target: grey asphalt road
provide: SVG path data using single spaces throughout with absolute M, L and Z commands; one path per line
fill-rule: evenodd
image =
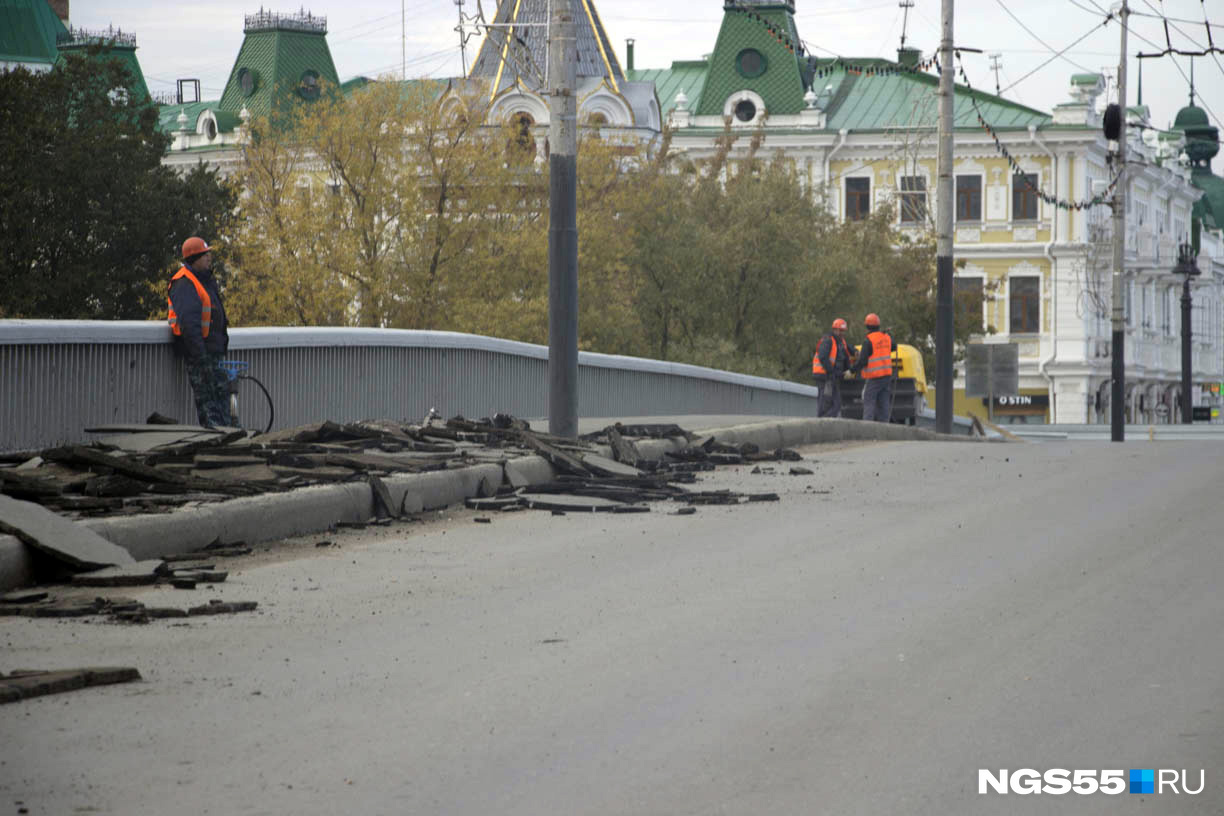
M 0 669 L 133 664 L 145 680 L 0 706 L 0 813 L 73 814 L 1216 814 L 1224 812 L 1224 612 L 1220 446 L 1170 442 L 1141 445 L 894 443 L 804 449 L 813 477 L 723 469 L 703 486 L 778 491 L 780 503 L 703 508 L 694 516 L 505 514 L 479 525 L 462 509 L 420 524 L 329 536 L 339 547 L 315 548 L 315 538 L 290 541 L 238 563 L 216 596 L 262 603 L 254 615 L 142 626 L 0 618 Z M 978 794 L 978 770 L 1186 769 L 1202 794 Z M 186 604 L 182 590 L 125 591 L 147 602 Z

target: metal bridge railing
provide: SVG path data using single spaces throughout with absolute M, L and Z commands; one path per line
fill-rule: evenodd
M 459 414 L 475 418 L 502 412 L 524 417 L 547 415 L 547 347 L 453 332 L 331 328 L 249 328 L 232 330 L 229 357 L 250 362 L 250 372 L 266 386 L 274 401 L 276 429 L 326 420 L 341 422 L 377 418 L 419 421 L 431 407 L 448 417 Z M 197 419 L 182 363 L 175 356 L 165 322 L 0 320 L 0 451 L 29 450 L 86 440 L 85 427 L 110 423 L 140 423 L 155 411 L 192 425 Z M 815 416 L 816 387 L 661 361 L 583 352 L 579 354 L 579 415 L 623 417 L 695 414 Z M 262 429 L 268 422 L 266 403 L 253 385 L 246 384 L 240 394 L 243 426 Z

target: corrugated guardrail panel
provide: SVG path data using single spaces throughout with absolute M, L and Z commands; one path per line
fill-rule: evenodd
M 247 349 L 229 356 L 251 363 L 250 371 L 272 394 L 275 405 L 275 427 L 291 427 L 327 419 L 341 422 L 374 418 L 420 421 L 432 407 L 444 415 L 489 416 L 499 411 L 525 416 L 546 415 L 546 362 L 469 349 L 341 347 L 337 348 L 303 348 Z M 265 428 L 268 421 L 266 399 L 254 383 L 240 382 L 239 399 L 242 422 L 246 427 Z
M 239 329 L 232 333 L 230 358 L 250 362 L 250 373 L 265 385 L 274 400 L 276 429 L 329 419 L 339 422 L 373 418 L 419 421 L 431 407 L 448 417 L 458 414 L 476 418 L 503 412 L 532 418 L 548 415 L 546 349 L 521 343 L 451 333 L 320 329 Z M 87 439 L 84 427 L 108 423 L 140 423 L 154 410 L 192 425 L 197 420 L 182 363 L 173 353 L 164 324 L 75 321 L 0 321 L 0 450 L 30 450 Z M 680 414 L 738 414 L 811 415 L 815 388 L 657 361 L 580 354 L 579 415 L 628 416 Z M 241 381 L 239 395 L 242 425 L 263 429 L 269 422 L 268 404 L 255 384 Z
M 66 344 L 0 345 L 0 451 L 38 448 L 85 439 L 84 427 L 106 423 L 142 422 L 155 410 L 193 424 L 196 420 L 188 383 L 169 346 Z

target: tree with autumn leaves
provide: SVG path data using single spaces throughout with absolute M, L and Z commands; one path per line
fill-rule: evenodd
M 226 302 L 237 325 L 340 325 L 460 331 L 537 343 L 547 343 L 548 178 L 534 134 L 521 125 L 488 126 L 487 96 L 462 93 L 438 104 L 444 86 L 426 81 L 412 84 L 374 83 L 344 97 L 332 90 L 294 110 L 288 128 L 256 123 L 237 182 L 243 191 L 229 244 L 231 276 Z M 650 143 L 621 141 L 594 127 L 583 128 L 579 151 L 579 342 L 582 349 L 686 362 L 766 376 L 808 380 L 812 350 L 834 316 L 858 326 L 867 311 L 879 312 L 898 341 L 912 343 L 934 358 L 934 241 L 909 241 L 882 212 L 862 222 L 839 223 L 785 156 L 766 156 L 762 133 L 725 130 L 712 158 L 694 162 L 673 148 L 669 133 Z M 962 321 L 958 339 L 968 339 L 969 321 Z

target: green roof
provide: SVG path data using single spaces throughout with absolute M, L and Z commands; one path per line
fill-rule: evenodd
M 807 62 L 800 54 L 802 49 L 791 9 L 785 5 L 748 7 L 727 5 L 713 55 L 710 59 L 702 96 L 689 108 L 699 115 L 723 115 L 725 99 L 738 91 L 748 90 L 760 95 L 768 112 L 774 114 L 796 114 L 803 109 L 807 80 L 805 73 Z M 751 64 L 742 63 L 743 55 L 754 53 Z
M 1173 128 L 1183 130 L 1192 127 L 1208 127 L 1210 124 L 1207 114 L 1203 109 L 1193 105 L 1190 105 L 1179 110 L 1174 121 Z
M 936 126 L 938 113 L 938 76 L 901 69 L 896 63 L 882 59 L 860 59 L 846 61 L 862 70 L 850 70 L 834 60 L 817 61 L 815 83 L 818 94 L 827 85 L 833 85 L 833 97 L 826 110 L 828 129 L 875 130 L 914 126 Z M 1053 120 L 1049 114 L 1012 102 L 1001 97 L 956 85 L 954 100 L 954 122 L 957 127 L 978 128 L 977 111 L 996 129 L 1016 129 L 1046 125 Z
M 670 69 L 659 69 L 631 70 L 626 73 L 627 79 L 632 82 L 654 82 L 655 91 L 665 117 L 674 108 L 676 97 L 682 90 L 689 99 L 689 111 L 695 110 L 701 99 L 708 69 L 708 62 L 704 60 L 698 61 L 674 61 Z
M 57 57 L 56 37 L 68 31 L 45 0 L 0 0 L 0 60 L 14 62 L 53 64 Z
M 88 50 L 91 45 L 102 45 L 104 49 L 95 59 L 119 61 L 127 68 L 133 79 L 128 88 L 129 93 L 136 98 L 149 98 L 150 96 L 136 52 L 135 46 L 109 44 L 104 38 L 78 38 L 70 44 L 61 43 L 59 49 L 61 58 L 67 54 L 78 54 L 88 58 Z
M 177 118 L 182 111 L 187 117 L 187 127 L 194 131 L 196 121 L 205 110 L 216 109 L 217 101 L 202 101 L 182 104 L 164 105 L 159 108 L 159 114 L 158 129 L 163 132 L 170 133 L 177 132 L 179 127 Z
M 374 81 L 367 77 L 363 76 L 356 76 L 340 84 L 341 91 L 343 95 L 347 96 L 353 92 L 362 88 Z
M 306 30 L 293 24 L 293 18 L 262 17 L 248 19 L 244 41 L 233 67 L 219 104 L 221 109 L 237 113 L 245 106 L 254 117 L 269 116 L 274 112 L 287 109 L 302 89 L 308 76 L 339 87 L 338 76 L 326 41 L 325 28 Z M 244 89 L 244 81 L 250 79 Z
M 1197 188 L 1203 191 L 1204 195 L 1195 203 L 1192 213 L 1193 217 L 1201 220 L 1204 225 L 1212 229 L 1224 229 L 1224 180 L 1211 173 L 1209 169 L 1201 170 L 1196 168 L 1192 175 L 1192 184 Z
M 813 88 L 820 98 L 827 115 L 826 127 L 833 130 L 883 130 L 917 125 L 934 127 L 936 123 L 938 76 L 904 69 L 894 62 L 877 58 L 836 60 L 812 60 Z M 665 116 L 675 108 L 675 95 L 682 89 L 689 98 L 691 111 L 712 110 L 721 116 L 724 99 L 740 87 L 719 94 L 706 80 L 712 72 L 707 61 L 678 62 L 669 69 L 640 69 L 629 72 L 628 78 L 633 81 L 653 81 Z M 957 127 L 978 128 L 974 101 L 986 120 L 997 129 L 1025 129 L 1031 125 L 1042 127 L 1053 122 L 1050 114 L 958 84 L 955 89 L 954 116 Z M 857 70 L 848 69 L 845 65 L 854 65 Z

